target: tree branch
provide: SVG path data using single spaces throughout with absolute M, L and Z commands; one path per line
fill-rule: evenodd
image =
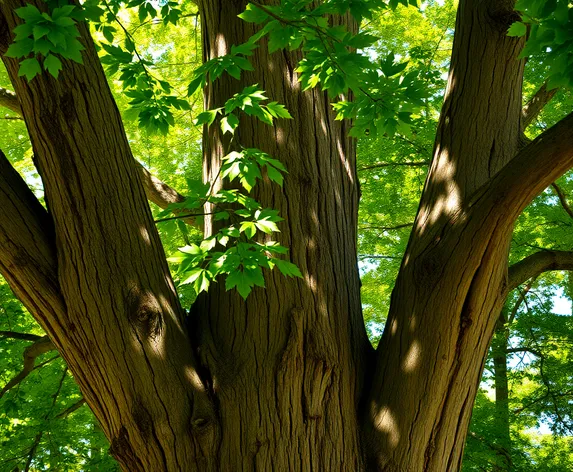
M 48 331 L 46 323 L 48 318 L 59 319 L 65 318 L 66 311 L 57 276 L 56 259 L 52 220 L 18 173 L 0 150 L 0 248 L 0 272 L 5 277 L 15 294 Z M 53 331 L 48 333 L 57 340 L 57 334 Z
M 12 91 L 0 87 L 0 106 L 7 108 L 21 116 L 21 109 L 16 94 Z
M 569 251 L 558 251 L 548 250 L 546 251 L 540 251 L 533 254 L 510 266 L 509 271 L 508 289 L 512 290 L 531 278 L 537 276 L 546 271 L 559 270 L 573 270 L 573 252 Z
M 7 383 L 0 391 L 0 398 L 2 398 L 7 391 L 19 384 L 34 370 L 38 367 L 35 364 L 36 358 L 45 353 L 55 349 L 55 347 L 51 341 L 46 335 L 39 340 L 36 341 L 25 349 L 23 354 L 24 362 L 22 370 Z
M 17 332 L 9 331 L 0 331 L 0 337 L 30 341 L 37 341 L 43 338 L 45 337 L 43 336 L 26 333 Z
M 525 287 L 523 291 L 520 291 L 520 295 L 513 308 L 508 319 L 508 323 L 511 325 L 516 316 L 521 305 L 526 299 L 527 294 L 528 294 L 538 276 L 534 276 Z
M 572 112 L 555 125 L 543 133 L 532 142 L 518 152 L 516 156 L 501 169 L 488 184 L 477 190 L 469 204 L 473 209 L 472 218 L 485 218 L 493 220 L 492 224 L 506 227 L 514 222 L 528 204 L 538 195 L 573 166 L 573 114 Z
M 547 91 L 547 82 L 545 82 L 531 98 L 523 108 L 522 113 L 522 129 L 526 129 L 537 117 L 545 106 L 554 96 L 558 90 L 557 88 Z
M 84 398 L 83 397 L 69 407 L 57 415 L 56 414 L 55 418 L 60 419 L 67 418 L 70 414 L 74 412 L 84 405 L 86 403 Z
M 156 177 L 151 174 L 142 164 L 136 161 L 138 171 L 145 190 L 146 195 L 149 200 L 164 210 L 170 204 L 179 203 L 185 200 L 185 197 Z M 16 93 L 0 87 L 0 105 L 18 113 L 19 117 L 22 117 L 22 112 Z M 186 218 L 182 220 L 191 225 L 196 225 L 195 218 Z
M 521 347 L 519 348 L 508 348 L 506 351 L 507 354 L 522 353 L 530 353 L 540 358 L 544 356 L 543 355 L 540 351 L 526 347 Z
M 359 172 L 362 171 L 373 169 L 388 167 L 406 166 L 409 167 L 419 167 L 428 166 L 430 163 L 427 161 L 417 161 L 415 162 L 379 162 L 369 165 L 363 166 L 357 169 Z
M 561 204 L 563 208 L 569 216 L 573 219 L 573 210 L 570 206 L 564 193 L 560 187 L 554 182 L 551 186 L 555 191 L 556 192 Z
M 376 225 L 369 226 L 365 226 L 359 228 L 362 230 L 366 230 L 375 229 L 381 231 L 388 231 L 400 229 L 413 226 L 414 222 L 408 222 L 410 223 L 406 223 L 393 226 L 374 226 Z

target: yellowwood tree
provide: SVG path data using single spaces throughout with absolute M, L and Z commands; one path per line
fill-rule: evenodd
M 203 85 L 206 112 L 197 118 L 204 125 L 204 180 L 208 184 L 198 203 L 170 206 L 180 216 L 205 215 L 205 243 L 184 249 L 180 269 L 201 293 L 187 314 L 181 306 L 145 196 L 163 205 L 184 199 L 157 182 L 135 162 L 83 14 L 107 35 L 114 35 L 99 19 L 117 14 L 119 3 L 87 2 L 82 7 L 64 2 L 5 0 L 0 3 L 0 51 L 17 95 L 3 98 L 24 117 L 45 191 L 45 209 L 2 154 L 0 158 L 0 271 L 63 356 L 111 444 L 111 451 L 125 471 L 316 470 L 442 471 L 459 469 L 471 412 L 485 358 L 508 291 L 542 271 L 573 267 L 573 255 L 563 252 L 539 252 L 508 268 L 509 245 L 515 220 L 530 201 L 573 165 L 573 115 L 568 116 L 531 143 L 522 138 L 528 115 L 521 109 L 526 23 L 535 19 L 527 54 L 546 45 L 537 27 L 557 17 L 555 31 L 567 30 L 570 16 L 559 1 L 549 10 L 533 0 L 520 7 L 521 18 L 511 0 L 460 0 L 450 70 L 430 169 L 396 285 L 384 334 L 376 350 L 370 346 L 362 319 L 356 245 L 358 190 L 354 137 L 364 133 L 404 133 L 419 101 L 415 76 L 389 56 L 372 69 L 366 52 L 371 37 L 358 32 L 358 21 L 384 5 L 373 2 L 289 2 L 264 4 L 225 0 L 199 2 L 205 64 L 198 72 L 189 93 Z M 124 48 L 106 44 L 103 62 L 119 71 L 144 125 L 166 130 L 173 119 L 170 109 L 187 106 L 151 75 L 128 36 Z M 551 75 L 557 85 L 567 85 L 568 50 L 552 49 L 566 59 Z M 174 2 L 168 2 L 161 13 L 169 21 L 178 19 Z M 239 178 L 248 196 L 236 186 L 222 183 L 222 177 Z M 145 2 L 133 2 L 144 20 L 149 12 Z

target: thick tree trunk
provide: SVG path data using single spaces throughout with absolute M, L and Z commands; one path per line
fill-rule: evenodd
M 290 260 L 298 265 L 304 275 L 303 279 L 287 280 L 276 271 L 265 275 L 266 289 L 256 288 L 245 303 L 235 291 L 226 292 L 222 283 L 216 285 L 192 307 L 201 361 L 212 377 L 221 425 L 219 452 L 221 470 L 318 470 L 355 471 L 363 468 L 357 415 L 367 352 L 371 350 L 362 321 L 356 243 L 358 192 L 354 141 L 348 137 L 346 124 L 335 120 L 328 98 L 317 90 L 302 92 L 294 70 L 299 56 L 286 52 L 269 53 L 263 44 L 251 59 L 256 72 L 244 73 L 240 81 L 227 77 L 221 78 L 206 90 L 206 108 L 215 108 L 245 86 L 258 83 L 270 98 L 286 105 L 295 119 L 279 121 L 274 129 L 254 120 L 242 119 L 236 140 L 243 146 L 260 148 L 285 164 L 289 172 L 283 190 L 266 182 L 256 189 L 255 196 L 264 206 L 278 209 L 285 222 L 281 223 L 278 240 L 289 249 Z M 205 1 L 201 6 L 205 60 L 229 53 L 231 45 L 244 43 L 257 30 L 235 17 L 243 10 L 247 1 Z M 206 181 L 212 181 L 218 173 L 222 157 L 228 152 L 218 126 L 213 125 L 205 137 L 204 171 Z M 212 223 L 206 220 L 207 235 L 213 230 Z
M 202 471 L 201 451 L 212 443 L 213 409 L 194 368 L 195 361 L 182 319 L 183 315 L 119 115 L 98 57 L 85 25 L 80 25 L 81 39 L 85 47 L 83 65 L 67 62 L 58 79 L 45 75 L 29 82 L 18 76 L 18 62 L 12 59 L 3 58 L 20 103 L 43 181 L 49 216 L 41 209 L 29 207 L 22 213 L 12 206 L 34 198 L 25 186 L 7 182 L 8 196 L 3 202 L 11 219 L 2 222 L 2 238 L 19 251 L 15 254 L 2 250 L 0 266 L 15 291 L 46 330 L 62 354 L 111 443 L 111 451 L 127 471 L 179 470 L 193 458 Z M 20 21 L 13 11 L 24 4 L 15 0 L 0 3 L 0 53 L 4 53 L 12 40 L 12 30 Z M 28 273 L 37 259 L 42 272 L 32 275 Z M 45 2 L 37 1 L 36 7 L 46 9 Z M 47 218 L 52 221 L 48 226 L 41 222 Z M 18 237 L 24 228 L 25 239 Z
M 388 322 L 378 349 L 376 370 L 370 402 L 369 431 L 372 448 L 371 463 L 373 468 L 392 471 L 455 470 L 460 468 L 466 433 L 483 364 L 496 321 L 507 292 L 507 257 L 512 228 L 512 219 L 504 221 L 492 217 L 493 208 L 478 209 L 475 196 L 517 153 L 520 133 L 521 95 L 523 62 L 517 59 L 523 42 L 506 36 L 507 28 L 514 19 L 512 1 L 468 0 L 459 4 L 450 73 L 435 145 L 434 156 L 421 201 L 417 218 L 393 294 Z

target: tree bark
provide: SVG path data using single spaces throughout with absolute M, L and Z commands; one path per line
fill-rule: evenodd
M 289 173 L 282 190 L 266 181 L 255 188 L 255 196 L 264 206 L 277 209 L 286 220 L 280 224 L 279 242 L 289 248 L 290 259 L 301 269 L 305 279 L 288 281 L 276 271 L 265 275 L 266 289 L 256 287 L 245 303 L 234 291 L 226 292 L 222 283 L 215 285 L 193 307 L 201 361 L 212 377 L 221 421 L 221 442 L 219 448 L 222 470 L 322 470 L 355 471 L 363 468 L 357 416 L 366 356 L 370 349 L 362 319 L 356 241 L 358 194 L 354 140 L 347 137 L 347 124 L 335 120 L 327 95 L 317 90 L 302 92 L 294 70 L 300 55 L 288 52 L 269 54 L 264 43 L 251 59 L 256 71 L 243 74 L 240 81 L 224 76 L 206 89 L 205 108 L 221 107 L 227 99 L 247 85 L 258 83 L 270 98 L 286 105 L 295 119 L 279 121 L 274 129 L 255 120 L 242 119 L 235 140 L 245 147 L 257 147 L 278 159 L 287 167 Z M 257 29 L 235 18 L 248 3 L 222 0 L 201 3 L 201 13 L 205 60 L 229 53 L 231 44 L 243 44 Z M 216 122 L 204 136 L 204 178 L 213 182 L 219 171 L 222 158 L 229 150 Z M 213 221 L 205 220 L 207 236 L 214 231 Z
M 501 315 L 497 322 L 495 332 L 492 343 L 492 352 L 494 368 L 495 410 L 495 418 L 494 422 L 496 435 L 496 445 L 500 449 L 497 453 L 499 458 L 494 470 L 499 471 L 507 471 L 511 470 L 511 449 L 510 426 L 509 403 L 509 391 L 507 361 L 508 337 L 507 327 L 505 326 L 506 320 L 503 310 Z
M 11 212 L 15 219 L 1 223 L 13 246 L 25 246 L 9 264 L 2 264 L 2 270 L 17 293 L 24 293 L 23 300 L 54 341 L 73 373 L 87 402 L 98 418 L 111 444 L 111 451 L 126 470 L 180 470 L 195 461 L 196 469 L 207 470 L 210 465 L 204 455 L 213 442 L 214 411 L 196 371 L 194 357 L 183 322 L 184 313 L 180 306 L 120 118 L 87 28 L 79 24 L 83 46 L 83 66 L 67 60 L 58 80 L 46 75 L 29 82 L 18 76 L 18 62 L 2 57 L 21 105 L 44 186 L 51 225 L 41 224 L 41 211 L 31 208 L 21 188 L 15 189 L 13 206 L 24 208 L 25 213 Z M 12 30 L 20 22 L 13 11 L 25 3 L 6 1 L 0 4 L 0 53 L 4 53 L 12 40 Z M 39 275 L 30 274 L 32 261 L 40 256 L 34 250 L 40 244 L 42 248 Z M 17 232 L 23 226 L 30 239 L 18 239 Z M 46 8 L 45 2 L 32 2 L 41 10 Z
M 433 159 L 410 240 L 392 296 L 389 316 L 384 333 L 377 350 L 377 363 L 366 422 L 370 444 L 370 466 L 374 469 L 391 471 L 456 470 L 460 469 L 466 433 L 479 380 L 496 321 L 507 292 L 507 258 L 512 228 L 512 219 L 502 220 L 486 217 L 495 209 L 487 204 L 474 204 L 483 190 L 517 153 L 520 133 L 523 62 L 517 59 L 522 46 L 522 40 L 506 37 L 507 28 L 515 18 L 512 2 L 465 0 L 459 4 L 448 85 L 440 118 Z

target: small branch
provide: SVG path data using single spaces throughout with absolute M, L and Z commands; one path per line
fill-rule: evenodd
M 19 102 L 15 93 L 7 89 L 0 87 L 0 106 L 10 109 L 12 111 L 17 113 L 21 116 L 21 110 Z
M 467 433 L 471 437 L 483 443 L 491 449 L 503 455 L 509 460 L 511 460 L 511 456 L 508 454 L 510 453 L 503 448 L 490 442 L 484 437 L 479 435 L 474 432 L 471 431 Z
M 190 214 L 183 214 L 171 217 L 168 217 L 155 220 L 153 221 L 156 223 L 179 219 L 189 219 L 193 218 L 193 219 L 199 216 L 215 215 L 214 214 L 216 213 L 192 213 Z
M 136 166 L 143 184 L 147 198 L 162 209 L 173 203 L 179 203 L 185 200 L 185 197 L 153 175 L 140 163 L 136 159 Z M 6 107 L 15 112 L 22 118 L 22 111 L 15 93 L 6 89 L 0 88 L 0 106 Z M 183 219 L 187 224 L 196 225 L 195 219 Z
M 522 353 L 529 353 L 534 355 L 539 358 L 543 357 L 543 355 L 540 351 L 526 347 L 522 347 L 518 348 L 508 348 L 506 351 L 507 354 Z
M 403 258 L 400 256 L 379 255 L 363 254 L 359 254 L 358 257 L 360 259 L 388 259 L 399 260 Z
M 0 398 L 2 398 L 5 393 L 15 386 L 22 382 L 36 367 L 35 362 L 36 358 L 45 353 L 55 349 L 55 347 L 48 337 L 44 336 L 39 340 L 35 341 L 32 345 L 28 346 L 24 351 L 24 365 L 20 373 L 19 373 L 8 382 L 0 391 Z
M 560 187 L 555 183 L 554 182 L 551 186 L 555 191 L 556 192 L 561 204 L 563 208 L 569 216 L 573 219 L 573 210 L 569 204 L 567 199 L 564 193 Z
M 398 224 L 400 225 L 392 226 L 373 226 L 375 225 L 369 226 L 365 226 L 359 228 L 362 230 L 368 230 L 373 229 L 381 231 L 390 231 L 409 227 L 413 226 L 414 222 L 409 222 L 411 223 Z
M 63 411 L 57 415 L 56 414 L 55 418 L 60 419 L 64 419 L 72 413 L 79 409 L 81 407 L 87 402 L 85 400 L 82 396 L 82 398 Z
M 523 108 L 522 113 L 522 130 L 526 129 L 538 116 L 544 107 L 554 96 L 559 89 L 555 88 L 549 91 L 547 89 L 547 82 L 545 82 L 531 98 Z
M 0 337 L 30 341 L 37 341 L 44 338 L 45 336 L 36 335 L 27 333 L 16 332 L 10 331 L 0 331 Z
M 520 295 L 513 308 L 508 319 L 508 323 L 511 325 L 516 316 L 519 309 L 521 305 L 526 299 L 527 295 L 531 289 L 537 277 L 538 276 L 534 276 L 526 286 L 523 291 L 520 291 Z
M 557 251 L 549 250 L 535 253 L 510 266 L 509 270 L 508 285 L 508 289 L 512 290 L 531 278 L 535 277 L 546 271 L 561 270 L 573 270 L 573 252 L 569 251 Z
M 417 162 L 379 162 L 369 165 L 363 166 L 357 169 L 359 172 L 362 171 L 380 168 L 389 167 L 405 166 L 410 167 L 421 167 L 430 165 L 428 161 L 421 161 Z

